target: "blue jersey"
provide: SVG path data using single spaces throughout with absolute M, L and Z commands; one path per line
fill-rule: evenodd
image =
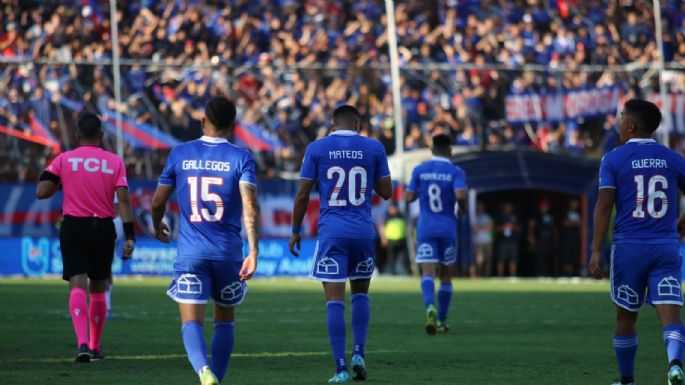
M 373 239 L 377 235 L 372 221 L 371 208 L 371 199 L 374 182 L 390 175 L 386 154 L 380 142 L 359 135 L 354 131 L 338 130 L 326 137 L 313 142 L 306 149 L 301 171 L 301 178 L 311 180 L 317 183 L 321 202 L 318 224 L 318 238 L 342 238 Z
M 677 214 L 678 190 L 684 191 L 685 183 L 685 160 L 682 156 L 650 139 L 633 139 L 605 155 L 601 163 L 599 188 L 615 188 L 616 215 L 613 238 L 616 242 L 633 240 L 642 243 L 660 243 L 678 240 L 677 223 Z
M 177 259 L 194 258 L 229 261 L 242 259 L 241 219 L 242 213 L 242 202 L 238 183 L 256 184 L 254 160 L 250 152 L 235 146 L 224 139 L 203 136 L 201 139 L 181 144 L 171 151 L 159 180 L 159 185 L 176 186 L 180 217 L 180 224 Z
M 407 189 L 414 192 L 418 195 L 420 210 L 418 221 L 417 237 L 421 239 L 432 238 L 448 238 L 455 239 L 457 235 L 457 219 L 455 215 L 455 207 L 456 201 L 455 190 L 466 189 L 465 172 L 445 157 L 433 157 L 432 159 L 416 167 L 413 172 Z

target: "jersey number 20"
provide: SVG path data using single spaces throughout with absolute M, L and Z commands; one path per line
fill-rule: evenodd
M 191 211 L 190 222 L 202 222 L 203 219 L 208 222 L 215 222 L 222 219 L 224 211 L 224 207 L 222 199 L 218 194 L 209 192 L 210 185 L 223 185 L 223 178 L 217 177 L 200 177 L 200 196 L 203 202 L 213 202 L 216 206 L 216 211 L 212 215 L 207 208 L 198 209 L 198 177 L 188 177 L 187 181 L 189 186 L 190 194 Z
M 334 188 L 328 203 L 329 207 L 346 207 L 348 202 L 355 206 L 360 206 L 365 202 L 367 185 L 367 173 L 365 169 L 359 166 L 352 167 L 347 174 L 344 169 L 338 166 L 333 166 L 327 170 L 327 179 L 330 180 L 337 178 Z M 347 200 L 339 199 L 343 185 L 347 176 L 348 182 L 348 193 Z M 360 181 L 359 192 L 357 192 L 357 178 L 360 177 Z
M 650 217 L 657 219 L 662 218 L 666 213 L 668 209 L 668 201 L 667 196 L 664 190 L 668 188 L 668 181 L 663 175 L 654 175 L 649 180 L 647 184 L 647 211 Z M 643 208 L 645 198 L 645 190 L 644 175 L 640 174 L 634 176 L 634 180 L 636 187 L 636 206 L 632 214 L 633 217 L 638 218 L 645 218 L 645 212 Z M 655 200 L 661 200 L 661 206 L 658 212 L 655 207 Z M 659 185 L 661 189 L 658 188 Z

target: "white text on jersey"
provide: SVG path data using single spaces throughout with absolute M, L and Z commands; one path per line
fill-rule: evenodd
M 184 160 L 182 163 L 182 170 L 202 170 L 211 171 L 230 172 L 230 162 L 211 161 L 199 160 Z
M 638 159 L 631 162 L 633 169 L 654 168 L 667 168 L 667 164 L 666 160 L 662 159 L 645 158 L 643 159 Z
M 329 159 L 363 159 L 363 152 L 361 151 L 343 150 L 337 150 L 335 151 L 329 151 Z
M 68 158 L 67 161 L 72 165 L 72 171 L 79 171 L 79 165 L 83 162 L 83 167 L 85 171 L 90 172 L 95 172 L 99 171 L 105 174 L 114 174 L 113 169 L 107 167 L 107 160 L 104 159 L 102 160 L 95 158 L 88 158 L 84 160 L 83 158 Z
M 452 175 L 450 174 L 436 173 L 423 173 L 421 174 L 420 175 L 420 179 L 423 180 L 446 181 L 452 181 Z

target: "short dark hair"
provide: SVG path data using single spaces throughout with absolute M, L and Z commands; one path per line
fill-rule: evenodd
M 233 126 L 236 116 L 236 108 L 233 102 L 222 96 L 215 96 L 209 100 L 205 108 L 205 117 L 219 130 L 228 130 Z
M 339 127 L 350 128 L 354 128 L 355 124 L 360 120 L 360 115 L 357 109 L 350 105 L 342 105 L 334 110 L 332 119 L 334 124 Z
M 101 132 L 102 128 L 102 124 L 100 118 L 96 114 L 86 111 L 79 116 L 77 123 L 77 131 L 82 138 L 89 139 L 97 139 Z
M 452 141 L 450 136 L 446 134 L 442 133 L 439 134 L 432 136 L 432 140 L 433 148 L 438 149 L 448 149 L 451 145 Z
M 654 132 L 660 125 L 662 117 L 660 110 L 654 103 L 645 100 L 637 99 L 631 99 L 624 104 L 624 114 L 634 120 L 637 125 L 639 130 L 650 134 Z

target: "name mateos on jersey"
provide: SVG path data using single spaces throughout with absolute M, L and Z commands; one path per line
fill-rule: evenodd
M 631 164 L 633 169 L 656 168 L 667 168 L 667 164 L 666 160 L 662 159 L 646 158 L 640 159 L 632 160 Z
M 329 157 L 329 159 L 363 159 L 363 153 L 362 151 L 354 150 L 335 150 L 331 151 L 328 151 Z
M 420 175 L 420 179 L 423 180 L 444 181 L 452 181 L 452 175 L 450 174 L 438 173 L 421 173 Z
M 182 163 L 182 170 L 200 170 L 211 171 L 230 172 L 230 162 L 213 161 L 199 160 L 184 160 Z

